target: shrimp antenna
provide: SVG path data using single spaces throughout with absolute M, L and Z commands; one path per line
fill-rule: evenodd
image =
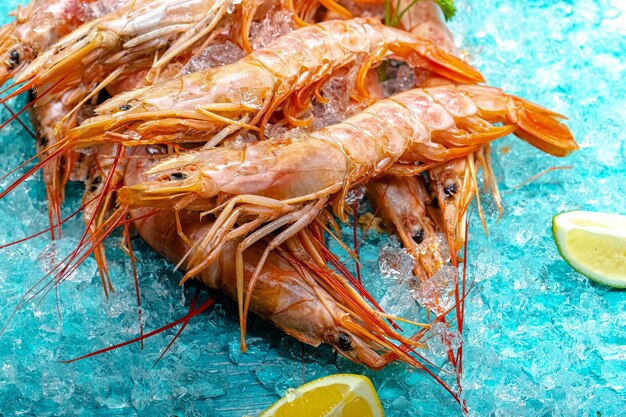
M 57 149 L 45 156 L 33 167 L 20 177 L 2 192 L 0 192 L 0 199 L 4 197 L 16 188 L 23 182 L 40 169 L 44 165 L 70 148 L 68 140 L 65 140 L 43 150 L 33 157 L 0 178 L 0 181 L 4 179 L 26 165 L 39 156 L 43 156 L 48 150 L 58 145 Z
M 133 278 L 134 282 L 137 305 L 138 320 L 140 332 L 140 336 L 144 335 L 144 331 L 142 317 L 141 299 L 139 287 L 139 280 L 136 265 L 136 259 L 132 247 L 132 241 L 130 233 L 129 223 L 123 224 L 124 230 L 123 234 L 125 242 L 126 242 L 122 249 L 126 252 L 130 259 L 133 273 Z M 142 351 L 144 347 L 144 342 L 142 338 L 140 345 Z
M 215 303 L 217 296 L 213 295 L 208 299 L 199 307 L 192 311 L 190 310 L 188 314 L 181 318 L 162 327 L 138 337 L 129 340 L 82 356 L 80 357 L 59 362 L 66 364 L 74 362 L 91 357 L 138 342 L 146 339 L 183 323 L 188 323 L 190 319 L 202 313 L 209 308 Z
M 35 134 L 19 117 L 9 106 L 6 102 L 2 102 L 2 104 L 5 108 L 12 116 L 11 120 L 15 120 L 21 125 L 25 132 L 27 132 L 35 141 L 37 138 Z
M 185 316 L 186 320 L 182 324 L 182 325 L 170 342 L 167 346 L 162 352 L 159 357 L 152 366 L 152 370 L 159 362 L 169 350 L 182 333 L 188 324 L 190 319 L 193 317 L 192 313 L 195 309 L 202 287 L 198 286 L 195 293 L 190 306 L 187 316 Z
M 40 236 L 65 223 L 78 214 L 84 210 L 84 208 L 96 200 L 98 197 L 97 195 L 82 205 L 76 210 L 68 216 L 60 221 L 58 224 L 54 224 L 47 228 L 29 236 L 20 239 L 15 241 L 0 245 L 0 250 L 8 247 L 16 245 Z

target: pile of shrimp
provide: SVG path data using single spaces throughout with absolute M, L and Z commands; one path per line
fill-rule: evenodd
M 96 258 L 105 296 L 113 289 L 102 243 L 117 227 L 123 228 L 125 250 L 134 261 L 130 238 L 134 233 L 185 272 L 183 282 L 193 278 L 234 298 L 239 306 L 241 347 L 244 352 L 247 317 L 250 310 L 300 341 L 315 346 L 326 343 L 348 359 L 377 370 L 394 361 L 402 361 L 432 376 L 460 402 L 461 348 L 449 347 L 448 360 L 456 371 L 458 388 L 451 388 L 438 377 L 433 365 L 421 353 L 432 324 L 441 323 L 461 330 L 468 287 L 458 272 L 466 239 L 467 211 L 474 198 L 484 225 L 477 177 L 481 171 L 485 187 L 501 210 L 500 198 L 490 159 L 490 143 L 511 133 L 551 156 L 566 156 L 578 146 L 559 114 L 485 84 L 481 74 L 462 58 L 435 2 L 430 0 L 386 2 L 370 0 L 34 0 L 14 13 L 15 21 L 0 30 L 0 82 L 9 93 L 3 100 L 28 92 L 30 102 L 5 125 L 29 110 L 35 127 L 38 163 L 0 193 L 0 199 L 36 171 L 42 170 L 48 201 L 51 239 L 62 236 L 60 211 L 66 186 L 71 180 L 85 183 L 82 211 L 86 227 L 77 248 L 24 296 L 18 307 L 58 286 L 91 254 Z M 422 324 L 387 314 L 327 245 L 330 240 L 341 242 L 341 223 L 357 223 L 358 209 L 347 200 L 364 189 L 371 211 L 358 220 L 368 228 L 379 224 L 384 233 L 396 236 L 413 260 L 413 288 L 430 280 L 444 267 L 457 271 L 451 287 L 442 288 L 427 307 L 433 322 Z M 422 328 L 412 336 L 401 333 L 402 320 Z M 357 250 L 341 243 L 347 254 L 358 262 Z

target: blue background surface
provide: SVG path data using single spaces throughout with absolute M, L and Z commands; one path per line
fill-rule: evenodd
M 477 281 L 466 312 L 464 396 L 473 416 L 619 416 L 626 410 L 626 294 L 595 285 L 570 269 L 558 255 L 550 234 L 551 218 L 555 213 L 579 208 L 626 214 L 626 6 L 622 0 L 458 0 L 459 10 L 452 24 L 458 43 L 491 84 L 565 114 L 582 150 L 563 160 L 544 155 L 515 138 L 506 138 L 494 146 L 493 159 L 504 200 L 505 215 L 498 221 L 494 205 L 485 197 L 490 236 L 485 237 L 475 214 L 470 220 L 469 275 Z M 376 374 L 334 357 L 329 348 L 307 348 L 257 319 L 249 324 L 250 353 L 243 355 L 238 351 L 238 328 L 234 303 L 221 297 L 213 309 L 192 321 L 163 361 L 152 367 L 161 350 L 169 343 L 173 330 L 149 339 L 143 351 L 136 345 L 67 365 L 59 362 L 135 337 L 138 331 L 130 262 L 118 251 L 119 236 L 109 241 L 115 295 L 105 300 L 92 259 L 58 290 L 60 321 L 54 294 L 19 311 L 0 340 L 0 415 L 199 415 L 238 416 L 257 413 L 277 399 L 287 387 L 302 384 L 302 354 L 306 381 L 338 371 L 366 373 L 373 379 L 388 416 L 458 416 L 461 410 L 439 386 L 402 365 L 393 365 Z M 79 218 L 67 225 L 65 237 L 52 248 L 45 238 L 0 251 L 0 323 L 5 323 L 25 290 L 35 283 L 51 263 L 50 252 L 65 253 L 77 244 L 82 225 Z M 186 314 L 194 289 L 177 287 L 180 275 L 166 262 L 138 241 L 136 247 L 146 330 L 156 329 Z M 43 229 L 47 224 L 45 195 L 40 176 L 35 176 L 0 203 L 0 244 Z M 0 164 L 3 174 L 34 153 L 33 142 L 15 122 L 0 132 Z M 379 281 L 375 259 L 379 248 L 387 240 L 371 236 L 364 251 L 365 274 L 372 286 Z M 78 184 L 69 189 L 66 215 L 78 206 L 82 189 Z M 544 169 L 559 165 L 573 168 L 551 172 L 520 188 L 513 188 Z M 4 0 L 0 6 L 0 22 L 9 21 L 7 13 L 18 1 Z M 23 99 L 10 103 L 15 109 L 23 105 Z M 0 184 L 6 188 L 13 176 Z M 9 117 L 2 109 L 2 121 Z

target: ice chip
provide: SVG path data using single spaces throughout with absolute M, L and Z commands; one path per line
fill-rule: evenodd
M 222 43 L 215 43 L 208 46 L 199 54 L 193 57 L 183 68 L 181 72 L 183 75 L 201 71 L 211 68 L 231 64 L 238 61 L 246 55 L 240 47 L 229 41 L 226 41 Z
M 295 29 L 295 25 L 292 13 L 286 10 L 278 10 L 272 9 L 262 21 L 252 23 L 250 30 L 250 42 L 253 50 L 259 49 L 266 46 L 271 42 L 279 37 L 288 33 Z
M 412 291 L 413 297 L 424 307 L 432 311 L 438 316 L 449 310 L 454 305 L 455 299 L 454 292 L 457 278 L 456 274 L 457 272 L 455 268 L 449 265 L 444 265 L 430 278 L 418 284 Z
M 382 246 L 379 250 L 379 270 L 382 277 L 389 280 L 393 280 L 394 283 L 399 282 L 406 282 L 411 278 L 412 274 L 413 260 L 406 250 L 401 248 L 399 242 L 394 238 Z
M 445 323 L 439 321 L 430 326 L 429 333 L 430 339 L 429 337 L 427 344 L 430 351 L 437 356 L 443 356 L 450 350 L 455 351 L 462 345 L 462 337 L 458 330 L 449 328 Z
M 408 65 L 401 63 L 396 64 L 394 60 L 390 65 L 387 66 L 387 78 L 382 84 L 383 91 L 386 97 L 389 97 L 398 93 L 416 87 L 416 78 L 414 70 Z
M 345 200 L 347 205 L 351 206 L 355 203 L 359 202 L 364 198 L 365 194 L 365 186 L 358 186 L 358 187 L 351 190 L 347 193 L 346 198 Z

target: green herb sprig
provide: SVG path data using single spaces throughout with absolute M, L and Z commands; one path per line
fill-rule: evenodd
M 400 0 L 396 0 L 395 6 L 392 11 L 391 4 L 392 6 L 391 0 L 385 0 L 385 25 L 395 27 L 399 25 L 401 19 L 408 10 L 421 0 L 414 0 L 408 5 L 404 9 L 400 10 Z M 455 15 L 456 11 L 455 0 L 433 0 L 442 10 L 445 20 L 448 21 Z
M 400 0 L 396 0 L 395 6 L 392 11 L 392 0 L 385 0 L 385 15 L 384 22 L 386 26 L 396 27 L 398 26 L 402 18 L 410 9 L 412 7 L 421 0 L 412 0 L 410 4 L 405 7 L 404 9 L 400 10 Z M 455 0 L 433 0 L 442 10 L 445 20 L 448 21 L 454 16 L 457 10 L 455 4 Z M 387 67 L 386 62 L 383 62 L 378 72 L 380 83 L 385 80 Z

